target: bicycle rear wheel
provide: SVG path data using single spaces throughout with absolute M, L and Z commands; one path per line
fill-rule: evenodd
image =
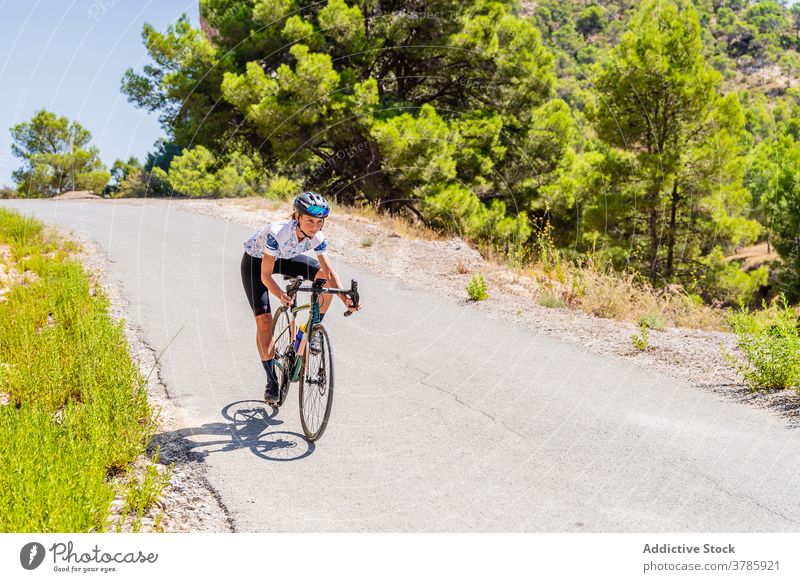
M 291 369 L 294 359 L 289 315 L 286 307 L 282 306 L 275 313 L 273 317 L 273 338 L 275 345 L 274 357 L 275 367 L 275 372 L 278 382 L 279 392 L 280 396 L 278 406 L 281 406 L 284 402 L 289 390 Z
M 334 371 L 332 346 L 327 331 L 320 323 L 313 328 L 313 337 L 309 338 L 303 370 L 300 379 L 299 393 L 301 422 L 304 433 L 309 441 L 315 441 L 321 437 L 327 425 L 331 411 L 334 387 Z M 321 350 L 319 354 L 311 354 L 309 347 L 312 340 L 319 335 Z

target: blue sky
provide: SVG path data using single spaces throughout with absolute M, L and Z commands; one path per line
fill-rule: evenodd
M 163 30 L 183 13 L 189 14 L 194 24 L 198 21 L 197 0 L 0 0 L 0 185 L 12 185 L 11 172 L 19 166 L 19 160 L 11 155 L 9 129 L 18 122 L 29 120 L 36 110 L 44 108 L 79 122 L 92 133 L 93 143 L 99 147 L 103 161 L 109 166 L 117 159 L 135 155 L 142 159 L 155 140 L 163 134 L 155 114 L 151 115 L 134 107 L 120 92 L 120 81 L 128 66 L 140 70 L 148 59 L 141 37 L 142 26 L 146 21 Z

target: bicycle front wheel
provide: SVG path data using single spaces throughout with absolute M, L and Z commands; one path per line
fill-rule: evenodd
M 313 330 L 313 334 L 306 347 L 306 356 L 300 380 L 299 393 L 301 422 L 304 433 L 308 440 L 315 441 L 321 437 L 327 425 L 331 413 L 334 385 L 334 367 L 332 346 L 327 331 L 322 325 L 318 323 Z M 321 350 L 318 354 L 311 354 L 310 345 L 316 336 L 319 336 Z
M 286 307 L 282 306 L 275 313 L 273 317 L 273 339 L 275 346 L 274 352 L 275 372 L 278 383 L 280 397 L 277 405 L 281 406 L 285 400 L 287 395 L 290 382 L 290 377 L 293 360 L 292 339 L 290 326 L 289 315 Z

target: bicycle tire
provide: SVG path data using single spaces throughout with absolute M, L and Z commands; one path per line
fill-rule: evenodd
M 307 356 L 304 360 L 302 373 L 300 377 L 299 394 L 301 424 L 305 435 L 308 440 L 313 442 L 320 438 L 326 429 L 331 412 L 334 388 L 334 360 L 332 346 L 327 330 L 320 323 L 313 328 L 313 336 L 321 335 L 321 353 L 315 356 L 310 353 L 310 343 L 313 338 L 308 339 L 306 352 Z M 321 371 L 313 369 L 315 363 L 322 367 Z M 309 377 L 310 373 L 318 376 L 312 381 Z M 322 373 L 322 379 L 318 378 Z
M 292 355 L 292 340 L 290 330 L 290 321 L 288 311 L 286 307 L 282 306 L 275 313 L 273 317 L 273 339 L 275 343 L 275 348 L 274 355 L 276 376 L 278 381 L 279 393 L 278 407 L 284 403 L 289 390 L 290 383 L 289 379 L 294 359 Z

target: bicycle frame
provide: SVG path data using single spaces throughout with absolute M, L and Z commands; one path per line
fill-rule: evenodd
M 293 303 L 289 311 L 290 315 L 290 345 L 294 345 L 297 332 L 297 315 L 301 310 L 309 309 L 309 315 L 303 338 L 294 355 L 293 365 L 289 377 L 289 382 L 299 381 L 299 376 L 304 366 L 308 338 L 312 337 L 314 326 L 319 323 L 319 296 L 325 293 L 334 294 L 342 294 L 350 296 L 354 303 L 358 305 L 357 281 L 351 281 L 351 289 L 325 288 L 326 279 L 315 279 L 311 284 L 304 287 L 304 279 L 300 277 L 294 279 L 287 288 L 287 293 L 293 296 Z M 297 295 L 298 291 L 311 292 L 311 302 L 297 307 Z M 349 311 L 344 316 L 351 315 Z
M 294 345 L 297 331 L 297 314 L 301 311 L 309 309 L 309 317 L 306 326 L 306 330 L 299 346 L 296 352 L 292 370 L 290 374 L 289 381 L 294 382 L 298 380 L 305 360 L 307 341 L 313 331 L 314 324 L 319 323 L 319 305 L 317 293 L 312 293 L 312 298 L 311 302 L 300 306 L 296 306 L 296 294 L 295 301 L 289 311 L 291 313 L 290 324 L 291 331 L 290 336 L 291 345 Z

